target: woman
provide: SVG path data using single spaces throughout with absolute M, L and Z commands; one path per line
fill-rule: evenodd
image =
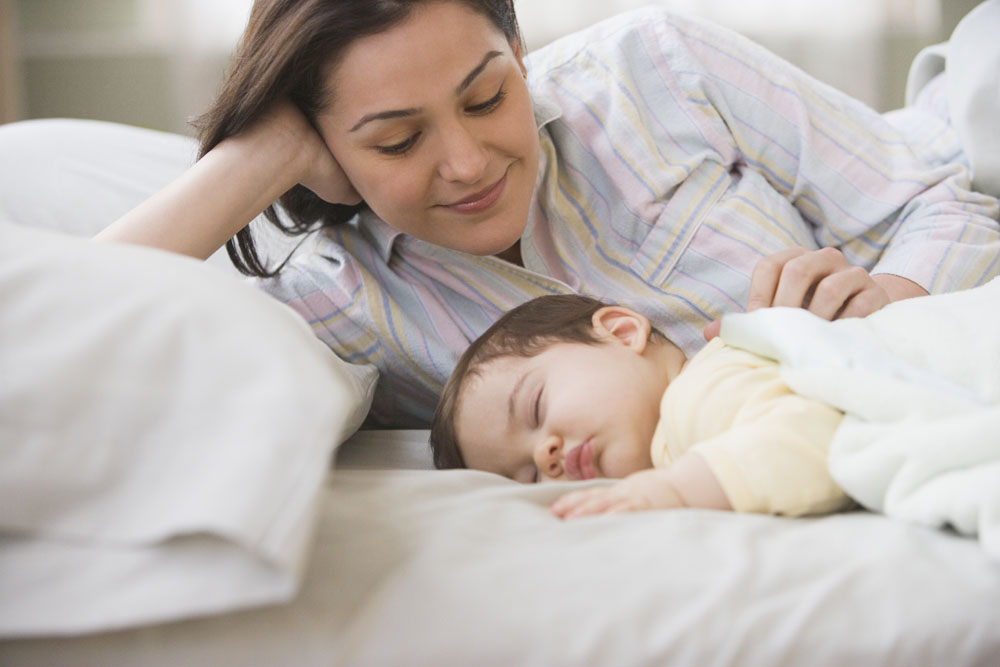
M 512 0 L 259 0 L 255 5 L 226 84 L 201 125 L 203 156 L 183 177 L 110 227 L 100 237 L 149 244 L 204 258 L 225 242 L 238 268 L 260 277 L 260 287 L 299 310 L 326 343 L 347 361 L 377 364 L 382 374 L 370 423 L 406 427 L 427 426 L 444 381 L 461 351 L 504 311 L 537 295 L 578 292 L 627 304 L 644 313 L 688 354 L 701 347 L 703 329 L 724 311 L 773 305 L 803 306 L 826 318 L 867 315 L 893 300 L 980 284 L 998 272 L 997 200 L 970 191 L 966 169 L 948 161 L 958 153 L 943 124 L 922 144 L 904 136 L 873 111 L 819 83 L 731 32 L 649 9 L 627 14 L 524 57 Z M 245 225 L 265 208 L 271 221 L 299 234 L 321 226 L 272 277 L 273 258 L 260 258 Z

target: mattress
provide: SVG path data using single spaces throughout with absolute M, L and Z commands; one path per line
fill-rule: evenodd
M 321 493 L 319 518 L 302 587 L 291 603 L 90 636 L 9 641 L 0 645 L 0 664 L 7 665 L 463 665 L 836 665 L 992 665 L 1000 661 L 1000 565 L 988 559 L 976 541 L 861 511 L 818 518 L 795 519 L 695 510 L 675 510 L 562 522 L 549 515 L 545 506 L 566 488 L 564 484 L 521 485 L 482 471 L 431 471 L 426 430 L 360 431 L 342 446 Z

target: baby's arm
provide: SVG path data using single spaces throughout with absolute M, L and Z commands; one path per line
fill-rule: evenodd
M 636 511 L 685 507 L 726 510 L 732 510 L 731 505 L 718 480 L 703 458 L 695 453 L 688 453 L 680 457 L 667 468 L 642 470 L 632 474 L 613 485 L 574 491 L 563 495 L 550 505 L 550 511 L 557 517 L 568 519 L 603 513 L 618 513 Z

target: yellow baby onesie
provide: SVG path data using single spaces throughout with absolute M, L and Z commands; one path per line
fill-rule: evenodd
M 826 460 L 828 447 L 843 415 L 831 406 L 794 394 L 782 380 L 776 362 L 726 345 L 717 337 L 691 358 L 663 395 L 659 422 L 650 448 L 655 467 L 665 467 L 689 450 L 704 457 L 736 511 L 794 516 L 832 512 L 851 504 L 830 476 Z

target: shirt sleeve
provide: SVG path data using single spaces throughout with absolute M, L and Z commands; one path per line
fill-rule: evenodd
M 717 338 L 692 359 L 664 395 L 661 406 L 661 417 L 652 448 L 653 463 L 662 468 L 689 451 L 704 457 L 736 511 L 796 516 L 829 512 L 844 507 L 850 502 L 830 476 L 827 464 L 828 448 L 843 415 L 828 405 L 794 394 L 782 380 L 776 362 L 722 344 Z
M 917 129 L 911 121 L 904 130 L 858 101 L 818 81 L 752 42 L 716 26 L 673 17 L 650 23 L 671 78 L 667 85 L 677 87 L 720 157 L 735 171 L 749 169 L 761 174 L 776 191 L 780 192 L 812 227 L 817 245 L 839 247 L 853 264 L 869 267 L 872 273 L 891 273 L 909 278 L 934 293 L 979 285 L 997 273 L 1000 242 L 997 199 L 973 191 L 956 134 L 943 122 L 928 115 Z

